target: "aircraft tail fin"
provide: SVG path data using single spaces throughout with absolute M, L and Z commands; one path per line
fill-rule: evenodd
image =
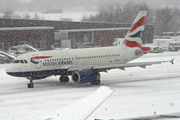
M 141 50 L 146 51 L 150 50 L 150 48 L 148 47 L 142 47 L 142 40 L 145 27 L 145 26 L 147 11 L 140 11 L 137 16 L 132 25 L 130 29 L 125 37 L 124 41 L 123 42 L 126 47 L 134 48 L 135 47 L 139 47 Z

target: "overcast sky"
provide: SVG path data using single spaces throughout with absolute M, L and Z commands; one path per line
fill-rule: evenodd
M 12 9 L 15 11 L 43 11 L 48 9 L 53 8 L 59 9 L 60 8 L 64 10 L 65 11 L 76 11 L 74 10 L 81 11 L 96 11 L 98 6 L 101 5 L 106 4 L 110 4 L 114 2 L 125 4 L 129 0 L 0 0 L 0 8 L 11 9 Z M 131 0 L 129 1 L 133 1 L 136 3 L 146 2 L 148 6 L 153 7 L 163 7 L 167 6 L 172 7 L 177 6 L 175 7 L 180 7 L 180 0 Z

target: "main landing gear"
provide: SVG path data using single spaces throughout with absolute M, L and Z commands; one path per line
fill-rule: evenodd
M 99 85 L 101 81 L 100 80 L 96 80 L 90 83 L 93 85 Z
M 61 83 L 65 83 L 69 82 L 69 77 L 66 75 L 62 75 L 59 79 L 59 80 Z

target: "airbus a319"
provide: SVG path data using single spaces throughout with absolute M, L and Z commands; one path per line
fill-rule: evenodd
M 137 67 L 135 66 L 143 67 L 154 64 L 159 64 L 163 62 L 169 62 L 173 63 L 173 59 L 170 61 L 143 62 L 133 63 L 128 63 L 128 62 L 140 57 L 150 51 L 150 47 L 142 46 L 142 41 L 146 18 L 147 12 L 145 11 L 140 11 L 137 16 L 133 23 L 124 40 L 120 45 L 116 46 L 107 47 L 93 48 L 80 49 L 60 50 L 43 51 L 33 52 L 23 54 L 16 57 L 12 63 L 7 66 L 6 71 L 7 74 L 12 76 L 19 77 L 23 77 L 27 78 L 31 82 L 27 85 L 29 89 L 34 87 L 33 80 L 42 79 L 54 75 L 60 75 L 59 81 L 63 83 L 70 81 L 68 75 L 71 75 L 72 79 L 75 83 L 89 83 L 89 82 L 93 85 L 100 85 L 100 72 L 105 72 L 111 69 L 119 68 L 123 70 L 127 67 Z

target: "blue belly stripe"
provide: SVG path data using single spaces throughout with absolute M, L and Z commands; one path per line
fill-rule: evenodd
M 54 69 L 56 70 L 51 69 L 53 70 L 49 70 L 35 71 L 21 72 L 7 72 L 7 74 L 12 76 L 19 77 L 35 77 L 33 78 L 40 77 L 46 77 L 54 75 L 71 75 L 72 73 L 73 72 L 68 72 L 67 69 Z

